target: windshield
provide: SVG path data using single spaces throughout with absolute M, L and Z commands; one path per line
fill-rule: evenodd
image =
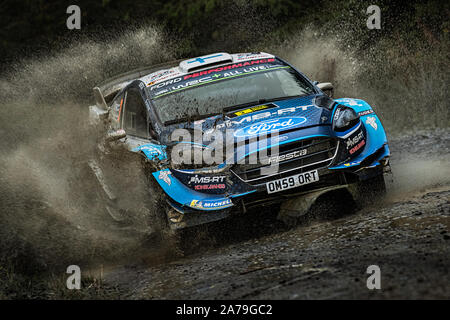
M 230 106 L 236 106 L 236 109 L 246 104 L 257 104 L 285 97 L 297 96 L 310 94 L 314 92 L 312 85 L 302 78 L 291 67 L 278 65 L 267 69 L 254 70 L 256 72 L 241 73 L 237 73 L 235 77 L 223 77 L 214 81 L 214 74 L 208 84 L 199 83 L 195 86 L 187 87 L 178 87 L 170 92 L 164 91 L 153 99 L 154 104 L 161 120 L 163 123 L 172 122 L 183 119 L 190 118 L 197 119 L 203 116 L 208 116 L 222 113 L 224 108 L 231 112 Z

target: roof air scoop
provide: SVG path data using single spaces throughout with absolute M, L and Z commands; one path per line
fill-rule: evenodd
M 179 66 L 182 71 L 187 73 L 191 72 L 216 65 L 227 63 L 230 63 L 234 60 L 230 54 L 221 52 L 223 53 L 216 53 L 187 60 L 180 62 Z

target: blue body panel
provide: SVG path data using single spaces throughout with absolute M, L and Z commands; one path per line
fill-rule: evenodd
M 148 144 L 144 144 L 132 149 L 131 151 L 136 152 L 141 152 L 150 160 L 163 160 L 167 159 L 166 148 L 166 147 L 167 146 L 150 143 L 146 143 Z
M 201 193 L 191 189 L 186 186 L 177 179 L 173 177 L 172 173 L 168 168 L 154 173 L 153 175 L 160 185 L 161 187 L 170 198 L 183 206 L 189 207 L 200 210 L 207 210 L 205 211 L 225 209 L 234 205 L 230 199 L 254 192 L 252 191 L 239 194 L 232 194 L 227 196 L 223 195 L 216 195 Z M 168 176 L 170 180 L 166 180 Z
M 337 105 L 342 105 L 349 107 L 359 114 L 361 122 L 357 126 L 364 126 L 366 135 L 366 143 L 361 153 L 344 163 L 338 163 L 328 169 L 333 171 L 342 170 L 348 170 L 361 164 L 364 159 L 382 149 L 380 154 L 368 167 L 380 165 L 378 161 L 385 157 L 389 156 L 389 149 L 387 145 L 387 138 L 383 127 L 379 119 L 368 104 L 362 100 L 354 99 L 335 99 L 338 104 L 331 110 L 314 105 L 314 95 L 303 97 L 274 102 L 271 108 L 219 121 L 220 116 L 214 116 L 201 122 L 202 130 L 207 130 L 212 128 L 224 130 L 231 127 L 235 130 L 235 138 L 238 139 L 242 136 L 250 136 L 274 132 L 264 132 L 264 129 L 278 126 L 290 130 L 286 132 L 281 131 L 275 143 L 281 145 L 304 139 L 316 137 L 330 137 L 343 138 L 348 132 L 339 133 L 332 130 L 332 121 Z M 174 176 L 174 171 L 166 168 L 152 174 L 162 189 L 178 208 L 189 208 L 202 211 L 210 211 L 227 209 L 234 206 L 233 199 L 257 192 L 256 188 L 249 187 L 239 188 L 235 185 L 231 186 L 229 190 L 222 193 L 214 194 L 196 191 L 189 187 Z M 142 152 L 149 160 L 167 160 L 166 146 L 149 143 L 133 149 L 134 152 Z M 247 156 L 252 152 L 261 150 L 260 146 L 249 143 L 246 152 L 239 157 L 235 155 L 235 161 Z M 227 171 L 226 161 L 214 168 Z M 188 169 L 181 171 L 187 174 L 194 174 L 196 169 Z M 170 127 L 170 131 L 177 127 Z M 269 148 L 270 144 L 264 147 Z M 351 128 L 349 132 L 355 129 Z
M 351 167 L 357 166 L 366 158 L 385 146 L 385 149 L 375 162 L 391 154 L 387 145 L 387 139 L 385 131 L 377 115 L 373 111 L 369 104 L 362 100 L 358 99 L 353 99 L 344 98 L 334 100 L 343 105 L 350 107 L 360 114 L 369 111 L 373 112 L 365 115 L 360 115 L 361 124 L 365 126 L 366 132 L 366 144 L 362 153 L 357 156 L 350 161 L 330 168 L 331 170 L 342 169 L 346 169 Z M 370 119 L 374 119 L 371 122 Z

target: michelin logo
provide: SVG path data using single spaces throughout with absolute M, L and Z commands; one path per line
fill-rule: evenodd
M 192 200 L 190 204 L 191 207 L 205 209 L 215 209 L 227 207 L 231 205 L 232 205 L 232 201 L 230 199 L 227 199 L 223 200 L 218 200 L 214 201 L 208 200 Z

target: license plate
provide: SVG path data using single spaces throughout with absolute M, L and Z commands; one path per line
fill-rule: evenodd
M 297 187 L 311 183 L 319 181 L 318 170 L 307 172 L 280 179 L 268 182 L 266 184 L 268 194 L 278 192 Z

